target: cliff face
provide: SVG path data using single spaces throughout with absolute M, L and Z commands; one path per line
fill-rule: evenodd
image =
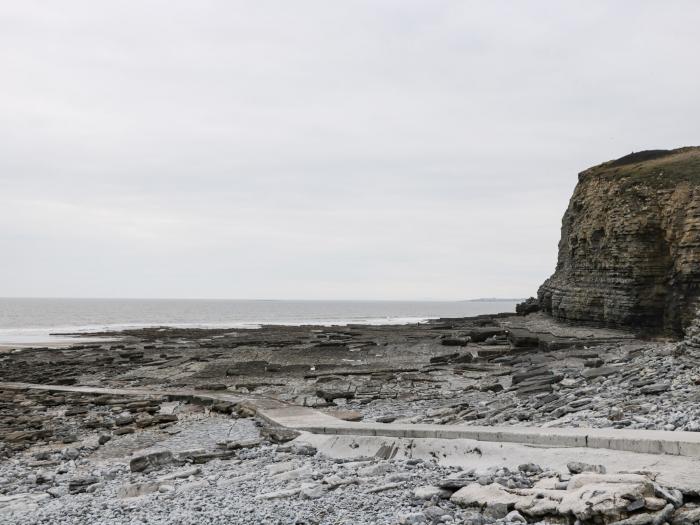
M 700 146 L 667 151 L 658 150 L 636 153 L 586 170 L 579 175 L 579 181 L 563 218 L 556 271 L 538 290 L 538 300 L 543 310 L 560 319 L 616 326 L 629 326 L 647 331 L 681 335 L 693 323 L 700 305 Z

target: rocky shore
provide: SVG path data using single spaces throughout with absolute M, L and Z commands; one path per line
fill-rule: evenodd
M 693 479 L 695 463 L 687 461 L 690 473 L 679 472 L 677 486 L 656 482 L 661 464 L 669 472 L 667 456 L 635 457 L 623 463 L 613 454 L 594 457 L 584 449 L 562 449 L 553 456 L 533 456 L 538 450 L 527 447 L 488 452 L 490 444 L 465 441 L 450 453 L 428 440 L 400 441 L 337 436 L 326 442 L 312 435 L 272 426 L 251 407 L 267 403 L 308 407 L 340 420 L 413 424 L 647 429 L 700 432 L 700 351 L 691 345 L 664 340 L 644 340 L 627 331 L 565 325 L 539 312 L 523 316 L 503 314 L 399 326 L 273 326 L 244 330 L 193 330 L 158 328 L 109 333 L 118 340 L 59 348 L 20 349 L 0 355 L 0 517 L 6 523 L 144 523 L 368 523 L 617 523 L 621 525 L 688 524 L 700 521 L 700 473 Z M 203 403 L 201 397 L 172 394 L 176 391 L 210 392 L 222 400 Z M 74 388 L 63 392 L 16 386 L 16 382 Z M 112 394 L 81 392 L 79 387 L 114 388 Z

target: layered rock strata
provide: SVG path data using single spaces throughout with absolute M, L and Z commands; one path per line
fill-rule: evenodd
M 650 332 L 682 335 L 697 316 L 700 293 L 700 147 L 688 147 L 669 151 L 658 150 L 635 153 L 591 168 L 579 174 L 579 180 L 563 218 L 556 271 L 538 290 L 538 300 L 542 309 L 556 318 L 570 321 L 599 323 L 609 326 L 626 326 Z

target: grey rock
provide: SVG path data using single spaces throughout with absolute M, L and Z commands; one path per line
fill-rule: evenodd
M 581 462 L 570 462 L 566 465 L 568 469 L 571 474 L 579 474 L 585 472 L 591 472 L 601 474 L 606 474 L 606 468 L 602 465 L 593 465 Z
M 86 477 L 75 479 L 70 481 L 68 485 L 68 490 L 71 494 L 75 494 L 85 492 L 88 487 L 97 483 L 100 481 L 97 477 Z
M 428 520 L 424 513 L 418 512 L 420 513 L 412 513 L 408 514 L 400 515 L 398 520 L 399 524 L 404 525 L 417 525 L 427 523 Z
M 700 523 L 700 507 L 681 507 L 674 512 L 670 519 L 671 525 L 695 525 Z
M 533 475 L 540 474 L 544 471 L 540 466 L 533 463 L 523 464 L 519 465 L 518 470 L 527 474 L 531 474 Z
M 76 459 L 80 456 L 80 452 L 77 449 L 73 448 L 68 448 L 64 450 L 63 450 L 62 454 L 65 459 L 72 460 Z
M 171 451 L 167 450 L 158 451 L 140 454 L 132 458 L 130 462 L 130 470 L 133 472 L 150 472 L 171 464 L 175 462 L 175 459 Z
M 125 426 L 130 424 L 134 422 L 135 420 L 134 416 L 132 415 L 125 415 L 123 416 L 117 417 L 115 420 L 115 424 L 118 426 Z
M 452 493 L 452 491 L 442 488 L 435 486 L 428 485 L 416 487 L 413 491 L 413 498 L 420 500 L 430 500 L 434 498 L 441 499 L 449 499 Z
M 505 503 L 495 502 L 487 504 L 487 505 L 483 512 L 486 517 L 494 519 L 501 519 L 506 517 L 509 513 L 508 509 L 508 505 Z
M 519 512 L 514 510 L 514 511 L 509 512 L 505 517 L 506 522 L 511 523 L 521 523 L 526 524 L 527 522 L 526 518 L 523 517 Z
M 668 391 L 671 386 L 667 383 L 658 383 L 642 387 L 640 390 L 642 394 L 659 394 Z
M 591 368 L 584 370 L 581 374 L 584 378 L 588 379 L 592 379 L 600 377 L 606 377 L 615 374 L 619 373 L 620 369 L 619 367 L 599 367 L 597 368 Z
M 667 488 L 655 483 L 654 486 L 654 490 L 655 496 L 662 498 L 672 504 L 677 508 L 681 507 L 683 504 L 683 495 L 681 491 L 677 489 L 671 489 Z

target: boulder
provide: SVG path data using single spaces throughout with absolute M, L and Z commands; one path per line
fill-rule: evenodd
M 125 416 L 120 416 L 115 419 L 115 425 L 120 426 L 125 426 L 129 425 L 135 421 L 135 419 L 133 415 L 123 415 Z
M 171 451 L 167 450 L 158 450 L 160 451 L 141 453 L 132 458 L 130 462 L 130 470 L 133 472 L 150 472 L 174 463 L 175 459 Z
M 352 399 L 355 395 L 354 391 L 345 390 L 318 389 L 316 393 L 318 397 L 323 399 L 327 402 L 331 402 L 336 399 Z
M 646 476 L 634 474 L 621 474 L 609 475 L 594 473 L 583 473 L 572 477 L 565 490 L 559 490 L 544 488 L 507 488 L 497 483 L 485 484 L 473 483 L 460 489 L 451 496 L 450 500 L 454 503 L 465 507 L 498 508 L 514 509 L 526 516 L 537 518 L 548 516 L 572 516 L 579 520 L 607 523 L 628 519 L 630 502 L 641 500 L 643 507 L 647 499 L 654 497 L 654 486 Z M 498 511 L 492 518 L 500 520 L 502 512 Z M 630 522 L 623 525 L 646 525 L 646 523 L 634 523 Z M 661 512 L 667 513 L 668 509 L 664 508 Z
M 509 506 L 513 506 L 521 500 L 521 496 L 510 491 L 501 485 L 493 483 L 488 485 L 483 485 L 476 483 L 472 483 L 460 489 L 450 497 L 450 501 L 458 505 L 466 507 L 474 506 L 483 507 L 488 504 L 501 503 L 505 504 Z
M 266 426 L 261 429 L 261 435 L 265 438 L 274 443 L 285 443 L 294 439 L 296 439 L 301 433 L 293 429 L 279 426 Z
M 694 507 L 684 506 L 675 511 L 670 518 L 671 525 L 695 525 L 700 523 L 700 507 Z
M 449 499 L 453 492 L 436 486 L 427 485 L 416 487 L 413 491 L 413 498 L 420 500 L 431 500 L 435 497 L 439 499 Z
M 610 523 L 609 525 L 661 525 L 668 522 L 666 521 L 673 515 L 674 508 L 672 504 L 668 504 L 663 509 L 656 512 L 641 513 L 635 514 L 627 518 Z
M 628 515 L 627 507 L 631 501 L 653 495 L 653 485 L 645 478 L 643 482 L 593 482 L 581 484 L 584 479 L 570 482 L 567 490 L 557 510 L 561 514 L 571 514 L 580 520 L 590 520 L 594 518 L 608 522 L 624 519 Z
M 69 482 L 68 487 L 68 491 L 72 494 L 76 494 L 80 493 L 85 492 L 88 487 L 97 483 L 100 481 L 97 477 L 89 476 L 91 477 L 80 478 L 74 479 Z
M 592 472 L 585 472 L 573 476 L 569 482 L 567 488 L 569 491 L 578 489 L 586 485 L 599 484 L 603 483 L 608 484 L 649 485 L 649 495 L 653 495 L 653 486 L 646 476 L 639 474 L 626 474 L 622 473 L 612 474 L 607 474 Z
M 568 469 L 571 474 L 580 474 L 586 472 L 591 472 L 601 474 L 605 474 L 607 469 L 602 465 L 593 465 L 581 462 L 570 462 L 566 465 Z

